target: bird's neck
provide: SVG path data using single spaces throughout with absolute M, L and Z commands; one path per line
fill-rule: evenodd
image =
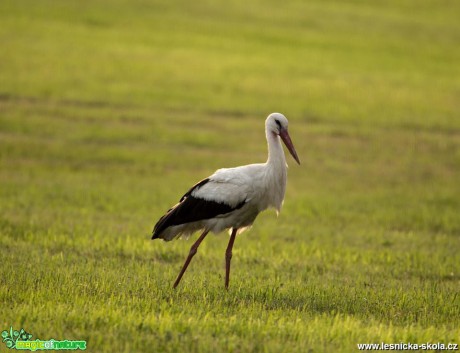
M 285 168 L 286 162 L 283 148 L 282 147 L 279 136 L 270 131 L 266 131 L 266 135 L 268 146 L 268 157 L 267 164 L 277 165 L 281 165 L 281 168 Z
M 266 133 L 268 145 L 268 159 L 266 165 L 265 172 L 266 198 L 267 203 L 266 207 L 274 207 L 279 213 L 283 202 L 285 192 L 287 175 L 286 161 L 283 148 L 281 144 L 280 137 L 272 132 L 268 132 Z

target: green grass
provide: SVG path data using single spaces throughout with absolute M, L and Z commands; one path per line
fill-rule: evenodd
M 455 1 L 343 1 L 228 2 L 218 5 L 211 2 L 90 1 L 5 1 L 0 6 L 0 330 L 23 328 L 40 339 L 87 340 L 90 352 L 357 352 L 357 343 L 460 342 L 460 116 L 460 48 L 459 3 Z M 224 255 L 228 235 L 208 236 L 176 291 L 171 288 L 192 241 L 152 242 L 149 235 L 156 221 L 191 185 L 221 167 L 264 161 L 266 157 L 263 122 L 270 111 L 283 112 L 290 119 L 290 132 L 303 165 L 299 167 L 289 158 L 289 179 L 284 209 L 277 219 L 273 211 L 261 214 L 252 229 L 236 239 L 229 292 L 224 289 Z M 0 352 L 8 350 L 0 341 Z

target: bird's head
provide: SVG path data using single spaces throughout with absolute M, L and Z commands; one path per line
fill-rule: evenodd
M 288 120 L 283 114 L 279 113 L 271 113 L 266 120 L 266 128 L 267 132 L 270 132 L 277 136 L 280 136 L 282 140 L 297 163 L 300 164 L 300 161 L 298 157 L 295 149 L 288 132 Z

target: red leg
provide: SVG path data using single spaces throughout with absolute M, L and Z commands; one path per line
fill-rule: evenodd
M 176 280 L 173 286 L 175 288 L 177 287 L 190 262 L 195 254 L 197 253 L 197 250 L 199 246 L 208 233 L 210 231 L 206 230 L 205 230 L 195 243 L 194 243 L 190 249 L 189 255 L 188 256 Z
M 229 285 L 230 269 L 230 264 L 232 256 L 232 250 L 237 232 L 237 228 L 233 228 L 232 231 L 226 252 L 226 273 L 225 286 L 227 290 Z

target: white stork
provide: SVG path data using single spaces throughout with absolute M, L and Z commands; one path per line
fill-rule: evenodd
M 226 252 L 226 274 L 225 285 L 228 289 L 232 251 L 236 235 L 252 225 L 258 214 L 268 208 L 273 207 L 279 212 L 281 208 L 285 194 L 287 174 L 287 166 L 283 149 L 279 138 L 281 138 L 296 162 L 300 164 L 298 156 L 288 133 L 288 121 L 285 116 L 279 113 L 271 113 L 265 121 L 265 131 L 268 144 L 268 159 L 266 163 L 253 164 L 232 168 L 219 169 L 212 175 L 196 184 L 180 199 L 179 203 L 172 207 L 154 226 L 152 239 L 161 239 L 169 241 L 182 235 L 187 236 L 201 229 L 202 234 L 192 246 L 188 256 L 174 284 L 174 289 L 178 285 L 191 260 L 196 253 L 200 244 L 209 232 L 218 233 L 226 229 L 231 229 L 230 239 Z

